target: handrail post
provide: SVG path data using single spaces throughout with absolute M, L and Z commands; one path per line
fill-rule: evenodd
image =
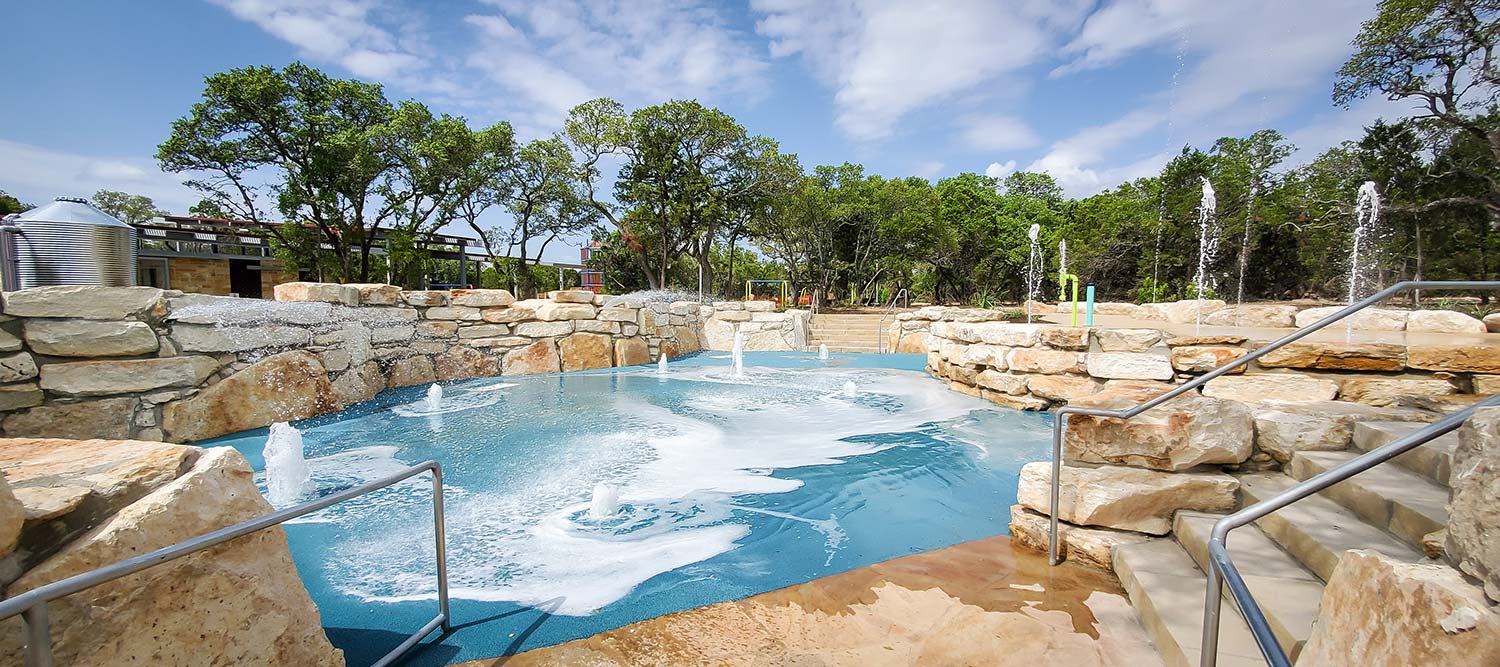
M 449 608 L 449 591 L 446 552 L 446 538 L 442 472 L 440 467 L 435 466 L 431 469 L 432 475 L 433 499 L 433 509 L 435 525 L 435 550 L 436 570 L 438 581 L 438 605 L 442 631 L 446 633 L 451 632 L 451 614 Z
M 53 667 L 53 657 L 51 648 L 50 625 L 46 601 L 42 601 L 22 612 L 22 619 L 25 626 L 25 667 Z

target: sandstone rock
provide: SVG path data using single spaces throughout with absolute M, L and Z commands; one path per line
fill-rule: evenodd
M 424 320 L 414 325 L 415 335 L 420 338 L 436 339 L 456 338 L 459 326 L 458 322 L 445 320 Z
M 1161 339 L 1161 331 L 1154 329 L 1100 329 L 1094 334 L 1101 350 L 1105 352 L 1144 352 L 1156 344 Z
M 626 322 L 637 322 L 639 315 L 639 309 L 617 306 L 601 308 L 598 313 L 598 319 L 605 321 Z M 726 311 L 724 312 L 715 314 L 716 317 L 730 313 L 740 311 Z M 744 319 L 749 319 L 747 315 Z M 721 318 L 726 320 L 731 318 Z
M 1209 381 L 1202 389 L 1203 396 L 1249 402 L 1272 400 L 1297 402 L 1332 401 L 1339 392 L 1339 384 L 1329 380 L 1288 373 L 1263 374 L 1227 375 Z
M 1157 539 L 1140 533 L 1099 528 L 1087 528 L 1058 521 L 1059 559 L 1103 570 L 1113 571 L 1112 552 L 1114 547 Z M 1011 506 L 1009 529 L 1014 543 L 1046 554 L 1049 550 L 1050 518 L 1017 504 Z
M 1040 336 L 1042 344 L 1056 349 L 1087 350 L 1089 346 L 1089 329 L 1084 327 L 1050 327 L 1040 329 Z
M 1015 347 L 1029 347 L 1037 344 L 1040 340 L 1042 325 L 999 322 L 985 322 L 981 323 L 954 325 L 953 329 L 961 338 L 993 345 Z
M 0 352 L 12 352 L 22 350 L 22 343 L 20 338 L 4 330 L 0 330 Z
M 70 357 L 100 357 L 129 356 L 155 353 L 159 346 L 156 335 L 148 324 L 136 321 L 111 322 L 88 320 L 39 318 L 28 320 L 25 325 L 25 337 L 33 352 L 46 355 Z
M 508 306 L 515 302 L 515 298 L 509 291 L 502 289 L 454 289 L 450 291 L 452 305 L 484 308 L 485 307 Z
M 1074 414 L 1068 417 L 1064 441 L 1065 460 L 1139 466 L 1157 470 L 1178 471 L 1204 464 L 1237 464 L 1247 459 L 1253 451 L 1253 423 L 1250 409 L 1241 403 L 1188 393 L 1127 420 Z M 1074 401 L 1073 405 L 1106 409 L 1127 409 L 1158 395 L 1157 390 L 1146 388 L 1111 388 Z
M 588 304 L 592 304 L 594 300 L 595 295 L 592 291 L 584 290 L 559 290 L 547 292 L 547 297 L 552 301 L 559 303 Z
M 249 535 L 224 545 L 100 585 L 49 604 L 57 663 L 85 667 L 130 664 L 229 664 L 341 666 L 344 658 L 324 636 L 317 610 L 299 580 L 281 528 L 272 528 Z M 271 512 L 273 508 L 258 495 L 250 468 L 233 448 L 207 449 L 187 473 L 132 504 L 18 579 L 5 592 L 11 595 Z M 19 654 L 20 632 L 11 627 L 0 636 L 0 652 L 11 657 Z
M 0 385 L 0 411 L 12 411 L 42 405 L 45 396 L 35 381 L 17 384 Z
M 397 305 L 401 302 L 401 290 L 398 286 L 378 283 L 353 283 L 344 286 L 357 290 L 360 305 L 383 306 Z
M 8 383 L 29 380 L 38 376 L 38 369 L 31 354 L 23 352 L 0 357 L 0 382 Z
M 1404 311 L 1374 308 L 1367 308 L 1328 326 L 1330 331 L 1337 327 L 1349 326 L 1357 330 L 1382 331 L 1405 331 L 1408 313 Z M 1295 319 L 1295 326 L 1299 328 L 1308 326 L 1342 309 L 1344 306 L 1313 307 L 1299 312 Z
M 574 328 L 575 332 L 601 333 L 613 335 L 621 333 L 621 322 L 603 321 L 596 320 L 574 320 Z
M 1278 367 L 1378 371 L 1399 371 L 1405 367 L 1405 348 L 1399 345 L 1380 343 L 1354 343 L 1319 341 L 1290 343 L 1274 350 L 1259 358 L 1257 362 L 1263 367 Z
M 437 379 L 443 381 L 495 376 L 500 374 L 500 364 L 495 358 L 470 347 L 456 346 L 443 354 L 438 355 L 434 360 L 434 369 Z
M 560 372 L 561 365 L 556 344 L 550 339 L 542 339 L 528 345 L 508 351 L 502 361 L 502 374 L 507 375 L 518 375 Z
M 668 304 L 668 312 L 674 315 L 684 315 L 697 314 L 700 305 L 691 301 L 676 301 Z
M 1170 532 L 1173 514 L 1180 510 L 1222 512 L 1234 509 L 1239 482 L 1234 478 L 1222 473 L 1166 473 L 1121 466 L 1079 467 L 1064 464 L 1060 473 L 1059 519 L 1073 524 L 1106 527 L 1162 535 Z M 1018 503 L 1041 514 L 1050 515 L 1051 462 L 1032 462 L 1022 468 L 1018 485 Z
M 275 285 L 273 289 L 275 300 L 285 302 L 316 302 L 340 304 L 352 306 L 359 305 L 361 298 L 361 290 L 356 286 L 331 283 L 301 282 L 290 282 Z
M 1414 410 L 1379 409 L 1360 403 L 1337 401 L 1325 401 L 1298 403 L 1268 401 L 1257 406 L 1254 412 L 1256 443 L 1259 449 L 1268 453 L 1274 460 L 1286 464 L 1297 451 L 1340 451 L 1351 447 L 1354 424 L 1361 421 L 1432 421 L 1435 417 L 1430 413 Z
M 493 307 L 481 309 L 481 319 L 486 322 L 495 323 L 512 323 L 534 318 L 535 314 L 531 308 L 513 305 L 508 307 Z
M 517 335 L 536 338 L 540 338 L 567 335 L 573 332 L 574 326 L 572 321 L 564 320 L 552 322 L 523 322 L 515 327 L 514 331 Z
M 773 301 L 757 300 L 749 300 L 742 303 L 745 310 L 753 312 L 770 312 L 775 310 L 776 305 Z
M 711 319 L 727 322 L 735 322 L 750 321 L 753 314 L 747 311 L 739 310 L 735 311 L 728 311 L 716 312 Z
M 392 388 L 431 384 L 437 380 L 436 374 L 432 362 L 426 356 L 413 356 L 396 360 L 390 364 L 387 374 L 387 385 Z
M 374 397 L 386 388 L 387 380 L 378 363 L 373 361 L 369 361 L 342 374 L 331 383 L 331 388 L 341 408 L 345 408 Z
M 896 353 L 921 353 L 926 351 L 927 345 L 928 333 L 921 331 L 902 331 L 895 339 L 892 344 L 892 351 Z
M 1481 344 L 1466 343 L 1466 344 L 1432 345 L 1409 345 L 1407 349 L 1407 366 L 1411 368 L 1440 371 L 1485 373 L 1492 374 L 1500 373 L 1500 344 L 1491 343 Z
M 1007 358 L 1011 348 L 987 344 L 977 343 L 958 347 L 957 356 L 952 362 L 962 365 L 975 367 L 986 366 L 998 370 L 1006 370 L 1008 366 Z
M 1096 302 L 1094 305 L 1095 313 L 1103 315 L 1115 315 L 1131 317 L 1136 316 L 1140 308 L 1138 304 L 1119 302 Z M 1073 302 L 1059 302 L 1055 308 L 1055 312 L 1061 314 L 1073 314 Z M 1077 312 L 1082 316 L 1086 310 L 1086 303 L 1080 302 L 1077 306 Z
M 266 324 L 285 324 L 314 325 L 326 323 L 340 316 L 357 312 L 333 304 L 312 302 L 279 302 L 271 300 L 197 294 L 186 294 L 167 299 L 168 313 L 164 319 L 168 321 L 189 324 L 207 324 L 219 326 L 244 326 Z
M 1488 330 L 1483 321 L 1463 313 L 1445 310 L 1419 310 L 1408 313 L 1405 330 L 1415 332 L 1451 333 L 1458 334 L 1486 334 Z
M 1378 406 L 1392 405 L 1407 397 L 1431 397 L 1452 395 L 1458 392 L 1457 387 L 1447 380 L 1436 378 L 1398 378 L 1376 377 L 1356 377 L 1344 381 L 1339 396 L 1342 400 L 1358 402 Z
M 163 290 L 149 287 L 108 287 L 70 285 L 31 288 L 4 294 L 4 314 L 15 317 L 77 318 L 99 320 L 123 320 L 135 315 L 164 309 Z
M 423 291 L 402 291 L 402 297 L 403 301 L 410 306 L 419 307 L 438 307 L 447 305 L 449 302 L 449 293 L 445 291 L 435 290 L 427 290 Z
M 4 476 L 0 474 L 0 557 L 4 557 L 12 552 L 16 546 L 26 517 L 26 510 L 20 501 L 16 499 Z
M 1197 346 L 1220 345 L 1237 346 L 1249 339 L 1245 336 L 1236 334 L 1170 334 L 1165 336 L 1165 343 L 1170 347 L 1183 346 Z
M 132 396 L 71 403 L 51 403 L 9 415 L 3 422 L 3 430 L 8 437 L 45 437 L 83 439 L 97 438 L 122 439 L 129 437 L 137 402 Z
M 1013 375 L 994 370 L 986 370 L 977 374 L 975 381 L 976 385 L 1001 393 L 1013 395 L 1019 395 L 1025 393 L 1027 387 L 1028 375 Z
M 410 340 L 415 334 L 415 325 L 407 326 L 385 327 L 372 329 L 370 342 L 377 345 L 398 342 L 402 342 Z
M 470 321 L 481 321 L 482 315 L 478 308 L 463 306 L 452 306 L 450 307 L 435 307 L 429 308 L 423 313 L 423 317 L 429 320 Z
M 298 347 L 308 345 L 312 336 L 307 329 L 291 326 L 223 327 L 179 323 L 173 325 L 170 338 L 183 352 L 238 352 L 270 347 Z
M 1023 373 L 1058 374 L 1080 371 L 1083 354 L 1077 352 L 1039 349 L 1016 348 L 1010 351 L 1007 357 L 1007 365 L 1012 370 Z
M 651 360 L 649 346 L 644 338 L 636 337 L 618 339 L 614 341 L 614 365 L 619 367 L 649 364 Z
M 186 356 L 113 361 L 109 360 L 46 364 L 41 368 L 40 385 L 42 389 L 64 396 L 91 396 L 147 392 L 166 387 L 196 387 L 219 367 L 218 360 L 208 356 Z
M 1298 311 L 1297 306 L 1281 304 L 1244 304 L 1237 306 L 1228 306 L 1204 317 L 1204 324 L 1219 326 L 1238 326 L 1258 328 L 1291 328 L 1295 326 L 1295 318 Z
M 1026 387 L 1029 392 L 1040 397 L 1057 401 L 1072 402 L 1081 398 L 1095 394 L 1100 390 L 1100 383 L 1089 377 L 1036 375 L 1028 377 Z
M 1459 432 L 1459 444 L 1452 454 L 1452 467 L 1448 530 L 1445 545 L 1445 552 L 1461 570 L 1481 581 L 1488 596 L 1500 603 L 1500 480 L 1500 426 L 1500 407 L 1479 408 Z
M 457 334 L 460 339 L 487 338 L 491 338 L 505 336 L 510 334 L 510 327 L 503 324 L 485 324 L 481 325 L 473 325 L 461 327 L 457 330 Z
M 1236 347 L 1208 346 L 1180 346 L 1171 349 L 1171 367 L 1179 371 L 1200 373 L 1207 372 L 1228 364 L 1248 354 L 1247 349 Z M 1232 373 L 1243 373 L 1243 366 L 1235 369 Z
M 978 391 L 980 397 L 1007 408 L 1016 410 L 1033 411 L 1047 410 L 1051 405 L 1047 400 L 1028 395 L 1014 395 L 982 389 Z
M 1492 313 L 1485 316 L 1481 321 L 1486 325 L 1488 332 L 1500 332 L 1500 312 Z
M 580 303 L 543 301 L 535 309 L 535 317 L 540 320 L 551 321 L 593 319 L 596 314 L 595 307 L 587 303 Z
M 70 522 L 76 527 L 87 527 L 132 503 L 159 487 L 177 478 L 203 451 L 195 447 L 137 440 L 51 439 L 12 438 L 0 441 L 0 467 L 18 497 L 30 497 L 46 502 L 55 502 L 78 510 L 80 503 L 69 501 L 81 492 L 90 499 L 85 516 Z M 61 544 L 24 545 L 30 551 L 52 551 Z M 54 513 L 58 508 L 37 507 L 37 514 Z M 64 489 L 50 495 L 42 489 Z
M 1480 395 L 1487 395 L 1500 394 L 1500 375 L 1475 375 L 1471 377 L 1473 393 Z
M 1500 614 L 1487 604 L 1478 588 L 1463 580 L 1455 570 L 1441 564 L 1403 563 L 1369 550 L 1344 551 L 1323 593 L 1318 620 L 1297 661 L 1298 667 L 1403 667 L 1415 665 L 1442 665 L 1446 667 L 1478 667 L 1500 664 Z
M 560 340 L 558 345 L 562 371 L 584 370 L 610 367 L 612 363 L 612 342 L 609 336 L 598 334 L 576 333 Z
M 708 349 L 724 351 L 728 351 L 732 348 L 732 344 L 735 332 L 735 323 L 715 318 L 707 321 L 703 324 L 704 342 Z
M 1212 299 L 1206 299 L 1201 301 L 1193 300 L 1186 300 L 1163 303 L 1153 303 L 1141 305 L 1137 311 L 1136 317 L 1140 319 L 1162 321 L 1173 323 L 1196 323 L 1200 314 L 1205 317 L 1226 307 L 1226 303 L 1222 300 Z
M 23 487 L 13 490 L 16 498 L 24 507 L 25 521 L 47 521 L 68 515 L 78 509 L 92 494 L 88 488 L 71 486 L 45 487 Z
M 297 350 L 272 355 L 228 377 L 187 399 L 168 404 L 163 409 L 163 428 L 175 441 L 194 441 L 267 425 L 280 421 L 291 421 L 335 411 L 339 406 L 324 369 L 314 354 Z
M 1087 373 L 1095 378 L 1116 379 L 1168 380 L 1174 377 L 1172 363 L 1166 356 L 1146 353 L 1108 352 L 1100 352 L 1086 354 Z
M 320 362 L 328 372 L 340 372 L 348 369 L 351 363 L 351 356 L 348 351 L 341 349 L 332 349 L 317 353 Z

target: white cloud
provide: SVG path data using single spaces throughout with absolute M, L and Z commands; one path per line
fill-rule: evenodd
M 994 162 L 990 163 L 983 172 L 986 176 L 997 179 L 1002 179 L 1016 171 L 1017 162 L 1013 159 L 1005 162 L 1006 163 Z
M 178 213 L 185 213 L 187 208 L 198 201 L 199 197 L 190 189 L 180 184 L 177 176 L 163 173 L 150 161 L 108 156 L 81 155 L 0 139 L 0 180 L 10 194 L 32 204 L 41 204 L 60 196 L 88 197 L 100 189 L 118 190 L 151 197 L 159 207 Z
M 945 167 L 945 163 L 940 161 L 925 161 L 918 164 L 913 171 L 918 176 L 922 178 L 931 180 L 940 175 Z
M 240 19 L 254 24 L 271 34 L 295 46 L 303 57 L 323 61 L 337 62 L 357 76 L 384 79 L 414 72 L 425 65 L 425 60 L 411 51 L 408 44 L 399 43 L 393 32 L 377 25 L 374 14 L 385 8 L 376 0 L 210 0 Z
M 1029 148 L 1037 145 L 1040 141 L 1034 130 L 1021 119 L 1013 116 L 998 115 L 994 116 L 970 116 L 962 122 L 961 139 L 966 148 L 978 150 L 1011 150 Z
M 951 98 L 1032 64 L 1059 46 L 1059 30 L 1071 29 L 1093 3 L 1082 0 L 1026 0 L 1008 3 L 972 0 L 914 3 L 888 1 L 752 0 L 751 7 L 764 16 L 757 24 L 757 31 L 772 40 L 769 50 L 774 57 L 801 56 L 820 80 L 835 89 L 836 123 L 848 136 L 864 140 L 888 137 L 906 114 Z

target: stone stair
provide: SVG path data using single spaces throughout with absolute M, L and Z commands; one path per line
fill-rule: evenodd
M 810 347 L 814 352 L 821 345 L 827 345 L 831 352 L 854 353 L 876 353 L 880 351 L 880 338 L 883 333 L 880 326 L 883 315 L 879 313 L 820 313 L 812 317 Z M 895 319 L 891 318 L 886 321 L 887 326 Z
M 1449 460 L 1457 436 L 1449 434 L 1392 461 L 1293 504 L 1229 534 L 1229 550 L 1283 648 L 1294 660 L 1309 637 L 1318 613 L 1323 587 L 1345 550 L 1368 549 L 1405 562 L 1422 562 L 1424 538 L 1445 526 Z M 1180 510 L 1174 517 L 1172 539 L 1124 545 L 1113 550 L 1113 566 L 1168 667 L 1199 666 L 1209 533 L 1220 515 Z M 1241 507 L 1270 498 L 1299 482 L 1425 425 L 1403 422 L 1357 422 L 1349 451 L 1297 451 L 1282 472 L 1239 474 Z M 1218 665 L 1228 667 L 1262 667 L 1266 663 L 1226 589 L 1222 602 Z

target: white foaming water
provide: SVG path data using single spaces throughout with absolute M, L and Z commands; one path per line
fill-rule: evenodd
M 853 381 L 847 381 L 842 385 L 841 390 L 842 394 L 847 397 L 857 397 L 859 394 L 859 389 L 857 384 Z
M 1028 231 L 1028 235 L 1030 242 L 1030 253 L 1028 261 L 1026 278 L 1027 282 L 1026 311 L 1028 325 L 1032 322 L 1033 315 L 1032 310 L 1032 305 L 1038 295 L 1041 283 L 1042 265 L 1041 247 L 1039 241 L 1040 225 L 1033 222 Z
M 744 336 L 743 332 L 737 330 L 734 337 L 731 354 L 731 362 L 733 374 L 738 377 L 744 375 Z
M 614 516 L 618 513 L 620 502 L 618 489 L 613 486 L 601 483 L 594 487 L 588 512 L 588 516 L 595 520 L 603 520 Z
M 906 432 L 961 417 L 988 404 L 952 391 L 914 371 L 758 368 L 755 374 L 736 379 L 713 365 L 674 368 L 673 380 L 697 384 L 683 405 L 671 409 L 625 393 L 606 393 L 583 431 L 561 432 L 541 450 L 523 450 L 531 463 L 505 478 L 486 477 L 486 488 L 469 490 L 450 480 L 448 524 L 451 594 L 457 598 L 518 602 L 566 615 L 587 615 L 620 598 L 654 576 L 731 551 L 751 530 L 735 509 L 793 519 L 822 535 L 830 564 L 845 538 L 837 522 L 745 507 L 749 496 L 784 493 L 802 487 L 794 469 L 810 466 L 831 466 L 901 444 L 863 441 L 855 436 Z M 368 527 L 369 516 L 390 516 L 377 509 L 352 505 L 342 510 L 353 535 L 335 546 L 328 570 L 338 589 L 369 601 L 431 599 L 431 527 L 425 522 L 396 522 Z M 630 499 L 621 502 L 599 487 L 630 489 Z M 854 401 L 838 395 L 848 381 L 861 387 Z M 605 517 L 595 505 L 616 505 Z M 755 391 L 756 400 L 744 400 L 746 390 Z
M 657 373 L 664 375 L 668 372 L 668 355 L 665 351 L 659 353 L 659 359 L 657 365 Z
M 827 344 L 820 344 L 819 348 L 818 357 L 819 360 L 829 360 L 829 350 Z
M 305 459 L 303 437 L 300 431 L 284 421 L 272 424 L 263 452 L 265 463 L 266 493 L 269 501 L 278 508 L 292 505 L 312 490 L 310 467 Z
M 1348 280 L 1348 303 L 1352 304 L 1364 296 L 1365 287 L 1372 281 L 1369 274 L 1371 266 L 1363 266 L 1362 262 L 1372 264 L 1369 260 L 1374 249 L 1375 233 L 1381 209 L 1381 203 L 1375 181 L 1366 181 L 1358 189 L 1355 213 L 1355 224 L 1352 236 L 1350 268 Z
M 499 402 L 504 395 L 497 390 L 516 386 L 515 383 L 502 383 L 493 385 L 483 386 L 459 392 L 454 396 L 445 396 L 442 387 L 435 384 L 430 386 L 422 398 L 414 402 L 392 406 L 389 411 L 404 417 L 430 417 L 490 406 Z
M 433 383 L 427 390 L 425 397 L 425 406 L 429 411 L 436 412 L 440 410 L 442 406 L 443 396 L 443 389 L 439 384 Z
M 518 386 L 517 383 L 509 383 L 501 382 L 477 387 L 465 388 L 465 391 L 472 392 L 485 392 L 496 391 L 504 389 L 511 388 Z
M 1213 288 L 1213 280 L 1208 271 L 1219 253 L 1220 231 L 1216 218 L 1216 194 L 1208 178 L 1202 178 L 1202 192 L 1198 216 L 1200 236 L 1200 245 L 1197 271 L 1194 282 L 1197 299 L 1197 307 L 1196 324 L 1201 329 L 1202 321 L 1202 307 L 1206 292 Z

